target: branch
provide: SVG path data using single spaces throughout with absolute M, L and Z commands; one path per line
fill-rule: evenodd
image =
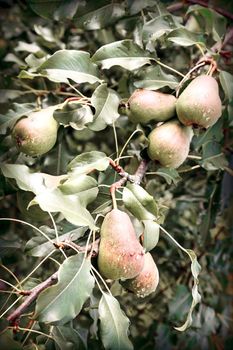
M 55 273 L 43 282 L 38 285 L 30 291 L 30 294 L 21 305 L 12 312 L 7 318 L 7 319 L 10 323 L 11 324 L 15 324 L 18 319 L 19 319 L 21 315 L 31 304 L 43 290 L 57 282 L 58 272 L 55 272 Z
M 11 323 L 9 324 L 17 325 L 19 319 L 24 312 L 38 296 L 41 292 L 58 281 L 58 271 L 39 284 L 34 288 L 31 290 L 27 291 L 23 291 L 23 294 L 27 296 L 23 303 L 12 312 L 7 318 L 7 320 Z M 98 248 L 100 239 L 98 239 L 93 243 L 91 243 L 87 246 L 80 246 L 73 242 L 64 242 L 56 243 L 53 245 L 57 248 L 74 248 L 80 252 L 83 252 L 87 250 L 88 252 L 92 251 L 92 256 L 96 256 L 98 253 Z
M 210 8 L 219 13 L 225 17 L 230 19 L 233 20 L 233 14 L 226 10 L 217 6 L 211 5 L 208 1 L 200 0 L 185 0 L 187 1 L 178 2 L 168 6 L 167 9 L 169 12 L 173 12 L 177 11 L 181 9 L 186 5 L 187 6 L 190 4 L 196 4 L 200 5 L 204 7 Z

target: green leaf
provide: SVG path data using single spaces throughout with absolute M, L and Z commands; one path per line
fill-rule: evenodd
M 157 211 L 157 206 L 152 196 L 140 186 L 135 184 L 129 184 L 124 188 L 123 193 L 123 197 L 122 197 L 124 204 L 126 207 L 137 219 L 142 220 L 154 220 L 156 217 L 158 212 Z
M 13 240 L 8 240 L 0 238 L 0 257 L 2 257 L 9 254 L 9 253 L 13 253 L 16 250 L 21 249 L 21 245 L 17 240 L 11 241 Z
M 159 168 L 156 172 L 152 173 L 162 177 L 166 180 L 167 184 L 171 185 L 173 182 L 176 185 L 181 179 L 178 172 L 175 169 L 171 168 Z
M 35 111 L 36 107 L 34 103 L 25 103 L 23 104 L 13 103 L 11 108 L 7 113 L 3 115 L 1 113 L 0 118 L 0 134 L 5 134 L 7 131 L 7 129 L 13 128 L 14 124 L 16 123 L 18 119 L 24 116 L 28 116 L 31 112 Z
M 194 251 L 189 249 L 186 249 L 179 244 L 161 225 L 160 228 L 170 239 L 176 245 L 184 252 L 188 255 L 191 261 L 191 270 L 194 280 L 193 286 L 192 289 L 192 302 L 185 322 L 182 326 L 178 327 L 175 327 L 175 329 L 182 332 L 192 325 L 192 313 L 196 305 L 201 302 L 201 296 L 199 293 L 198 288 L 199 282 L 198 277 L 200 273 L 201 269 L 201 267 L 197 260 L 197 259 L 196 255 Z
M 226 28 L 227 22 L 226 18 L 210 8 L 203 7 L 199 5 L 192 5 L 194 6 L 189 6 L 188 9 L 187 14 L 193 13 L 198 16 L 202 16 L 204 20 L 205 28 L 206 32 L 213 35 L 213 39 L 218 42 L 218 41 L 222 41 L 221 40 L 224 35 L 226 31 Z
M 14 336 L 12 330 L 10 329 L 6 329 L 0 333 L 0 348 L 3 350 L 23 350 L 23 346 L 15 340 L 14 341 Z
M 25 165 L 19 164 L 2 164 L 0 167 L 4 176 L 8 178 L 12 178 L 15 179 L 17 184 L 19 188 L 25 191 L 30 191 L 36 194 L 40 193 L 50 188 L 56 188 L 60 182 L 64 177 L 64 175 L 59 176 L 55 176 L 43 173 L 33 173 L 31 169 Z
M 51 238 L 52 242 L 48 240 L 43 236 L 37 236 L 30 239 L 27 243 L 25 247 L 25 250 L 28 255 L 39 257 L 44 257 L 54 250 L 54 245 L 51 243 L 53 242 L 56 243 L 57 241 L 54 230 L 53 233 L 53 237 L 51 237 L 51 234 L 45 233 Z M 62 242 L 66 240 L 74 241 L 80 238 L 84 235 L 88 228 L 89 227 L 80 227 L 76 229 L 65 233 L 64 234 L 59 236 L 59 241 Z M 43 226 L 40 230 L 44 231 Z
M 85 207 L 90 202 L 94 200 L 97 195 L 98 191 L 96 188 L 93 193 L 92 189 L 85 192 L 85 197 L 76 195 L 65 195 L 57 188 L 53 189 L 47 189 L 36 196 L 31 203 L 33 204 L 38 203 L 42 210 L 50 212 L 58 212 L 62 213 L 65 219 L 71 223 L 78 226 L 89 226 L 90 230 L 97 229 L 94 223 L 94 219 L 89 212 Z
M 144 227 L 143 236 L 143 246 L 147 252 L 153 249 L 157 244 L 159 239 L 159 235 L 160 225 L 155 222 L 156 221 L 150 220 L 142 220 L 142 223 Z
M 178 45 L 186 47 L 187 46 L 198 45 L 196 44 L 203 46 L 201 47 L 205 48 L 205 44 L 203 42 L 203 37 L 199 35 L 189 31 L 187 29 L 183 28 L 180 28 L 173 30 L 167 37 L 166 39 L 173 42 Z
M 232 100 L 233 98 L 233 75 L 228 72 L 224 71 L 221 71 L 219 75 L 220 82 L 224 91 L 225 95 L 228 100 Z
M 84 340 L 77 330 L 69 326 L 53 326 L 52 329 L 51 334 L 56 344 L 56 350 L 58 345 L 58 349 L 63 350 L 84 350 L 87 348 Z
M 94 119 L 92 123 L 90 123 L 88 127 L 92 130 L 97 131 L 104 129 L 108 125 L 112 125 L 116 120 L 119 116 L 118 109 L 120 100 L 117 94 L 111 89 L 107 88 L 107 84 L 103 84 L 99 86 L 94 92 L 91 98 L 91 104 L 95 107 L 95 112 Z
M 203 150 L 203 154 L 201 164 L 206 170 L 215 170 L 220 169 L 224 170 L 224 169 L 228 164 L 228 162 L 225 156 L 222 151 L 221 146 L 218 142 L 210 141 L 205 143 L 202 147 Z
M 68 179 L 67 179 L 59 185 L 59 189 L 65 194 L 73 194 L 78 193 L 89 190 L 94 187 L 97 187 L 97 181 L 93 178 L 85 174 L 77 175 L 72 173 L 68 174 Z
M 109 294 L 103 292 L 103 294 L 99 304 L 99 313 L 101 332 L 101 338 L 105 348 L 113 350 L 128 350 L 133 349 L 132 343 L 130 341 L 128 337 L 129 321 L 128 319 L 121 309 L 119 303 L 116 298 Z
M 215 141 L 216 142 L 220 142 L 223 138 L 224 137 L 223 130 L 223 118 L 219 118 L 219 119 L 214 125 L 210 127 L 204 132 L 197 136 L 194 136 L 192 142 L 194 146 L 195 150 L 197 150 L 206 143 L 209 142 Z
M 66 259 L 60 267 L 58 271 L 58 283 L 55 285 L 44 290 L 39 296 L 37 300 L 35 314 L 35 319 L 36 319 L 42 322 L 63 325 L 76 317 L 80 312 L 84 304 L 89 297 L 94 287 L 94 279 L 90 272 L 91 268 L 91 264 L 90 259 L 84 258 L 84 254 L 77 254 Z
M 40 16 L 45 18 L 58 20 L 65 19 L 72 19 L 72 18 L 75 14 L 79 6 L 79 1 L 75 0 L 69 0 L 68 2 L 64 0 L 57 0 L 49 1 L 39 0 L 28 0 L 28 3 L 32 9 L 34 11 Z
M 117 21 L 121 17 L 125 14 L 125 8 L 124 4 L 116 3 L 118 4 L 111 3 L 107 3 L 100 7 L 99 1 L 93 2 L 89 5 L 88 1 L 85 7 L 84 6 L 84 11 L 78 11 L 74 19 L 76 26 L 84 28 L 88 30 L 97 30 L 105 27 Z M 84 15 L 81 13 L 85 11 Z
M 83 83 L 87 82 L 92 84 L 101 81 L 98 77 L 98 72 L 97 68 L 95 64 L 91 62 L 89 53 L 84 51 L 72 50 L 59 50 L 51 56 L 41 65 L 37 69 L 38 74 L 32 74 L 29 72 L 22 71 L 19 77 L 22 78 L 33 78 L 37 76 L 45 77 L 54 82 L 66 83 L 69 84 L 69 79 L 77 83 Z
M 157 40 L 164 35 L 169 33 L 175 29 L 182 26 L 177 22 L 177 21 L 174 16 L 168 13 L 168 14 L 159 15 L 156 17 L 147 22 L 143 25 L 142 34 L 143 41 L 153 41 L 153 42 Z
M 154 7 L 155 5 L 155 0 L 136 0 L 138 1 L 133 1 L 129 2 L 130 12 L 131 15 L 133 15 L 140 12 L 142 10 L 147 7 Z
M 115 65 L 120 66 L 128 70 L 132 71 L 139 68 L 144 65 L 150 63 L 150 57 L 148 57 L 148 53 L 139 46 L 135 44 L 133 40 L 125 39 L 127 40 L 118 41 L 105 45 L 98 49 L 92 57 L 92 61 L 97 63 L 101 63 L 103 69 L 108 69 Z
M 156 90 L 166 86 L 171 87 L 169 88 L 174 89 L 178 86 L 179 82 L 173 75 L 165 73 L 161 68 L 160 66 L 155 66 L 157 67 L 149 67 L 143 71 L 140 75 L 140 80 L 134 82 L 134 85 L 138 88 L 145 88 L 153 90 Z
M 56 109 L 53 115 L 53 116 L 58 122 L 66 127 L 66 126 L 70 126 L 74 129 L 77 130 L 81 130 L 85 128 L 86 128 L 86 124 L 92 122 L 93 118 L 93 114 L 90 107 L 88 105 L 84 105 L 79 102 L 65 102 L 64 104 L 59 107 L 61 108 Z
M 93 151 L 89 152 L 86 152 L 79 155 L 72 160 L 68 165 L 68 170 L 73 172 L 76 174 L 74 175 L 83 174 L 87 174 L 93 171 L 94 170 L 102 171 L 106 170 L 109 165 L 109 159 L 105 154 L 105 153 L 97 151 Z

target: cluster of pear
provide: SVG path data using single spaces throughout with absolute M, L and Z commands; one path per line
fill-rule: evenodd
M 144 250 L 137 238 L 133 225 L 127 213 L 124 212 L 118 209 L 113 209 L 106 215 L 102 224 L 100 234 L 101 238 L 99 247 L 98 262 L 98 268 L 103 277 L 114 280 L 121 280 L 123 286 L 127 289 L 135 293 L 139 297 L 145 297 L 156 290 L 159 280 L 159 275 L 157 267 L 150 253 L 149 252 L 145 254 Z
M 32 112 L 27 116 L 20 118 L 15 124 L 12 130 L 12 138 L 20 152 L 22 152 L 30 156 L 37 156 L 42 155 L 46 153 L 53 148 L 56 142 L 57 136 L 58 125 L 57 121 L 53 118 L 54 106 L 52 106 L 36 111 Z
M 127 103 L 128 108 L 127 113 L 130 120 L 135 123 L 145 124 L 159 122 L 164 123 L 154 128 L 148 136 L 149 144 L 147 150 L 148 156 L 153 160 L 159 162 L 162 166 L 167 167 L 177 168 L 184 162 L 188 155 L 193 134 L 192 127 L 196 127 L 207 128 L 215 124 L 221 115 L 222 109 L 217 81 L 211 76 L 205 75 L 201 75 L 193 79 L 190 83 L 177 98 L 170 94 L 142 89 L 138 89 L 132 94 Z

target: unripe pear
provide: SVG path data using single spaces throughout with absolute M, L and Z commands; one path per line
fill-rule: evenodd
M 124 212 L 117 209 L 112 209 L 106 216 L 102 224 L 100 234 L 101 238 L 100 241 L 98 259 L 98 265 L 100 273 L 106 278 L 112 279 L 114 280 L 124 278 L 126 279 L 134 277 L 140 273 L 143 267 L 145 254 L 143 248 L 137 239 L 135 231 L 129 216 Z
M 207 128 L 213 125 L 220 118 L 222 111 L 221 101 L 219 95 L 219 90 L 218 85 L 215 79 L 212 76 L 202 75 L 194 79 L 184 90 L 179 97 L 177 101 L 176 106 L 177 115 L 180 121 L 185 125 L 192 125 Z
M 165 121 L 172 118 L 175 114 L 175 107 L 176 99 L 173 95 L 144 89 L 137 89 L 131 96 L 128 101 L 129 110 L 128 111 L 128 116 L 131 121 L 135 123 L 139 123 L 146 124 L 151 121 L 158 122 Z
M 190 147 L 190 143 L 193 135 L 192 127 L 187 127 L 183 125 L 177 120 L 173 120 L 165 123 L 159 126 L 152 130 L 148 137 L 149 143 L 147 151 L 148 155 L 151 160 L 155 160 L 159 162 L 161 166 L 166 167 L 177 168 L 184 162 L 188 155 Z
M 125 288 L 133 292 L 139 297 L 145 297 L 155 291 L 158 285 L 159 281 L 159 274 L 158 269 L 150 253 L 149 252 L 145 254 L 144 265 L 142 271 L 135 278 L 126 280 L 122 283 Z
M 36 156 L 41 155 L 48 152 L 52 148 L 56 142 L 57 136 L 58 125 L 57 121 L 53 118 L 54 106 L 37 111 L 31 113 L 28 117 L 24 117 L 15 123 L 12 132 L 12 137 L 18 147 L 19 151 L 31 156 Z

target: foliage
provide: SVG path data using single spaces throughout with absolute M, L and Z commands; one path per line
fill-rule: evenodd
M 2 73 L 0 79 L 0 193 L 1 225 L 0 248 L 1 269 L 0 290 L 0 349 L 36 349 L 43 350 L 64 349 L 209 349 L 230 348 L 232 337 L 232 308 L 228 306 L 232 294 L 232 216 L 233 194 L 229 187 L 232 182 L 233 68 L 230 54 L 232 50 L 232 15 L 223 0 L 216 9 L 199 5 L 199 1 L 192 1 L 190 6 L 169 1 L 144 0 L 132 1 L 46 1 L 40 0 L 16 1 L 3 1 L 0 13 L 0 52 Z M 127 100 L 137 87 L 178 95 L 194 76 L 212 73 L 219 84 L 223 116 L 209 129 L 195 129 L 188 158 L 178 169 L 161 167 L 147 158 L 148 135 L 154 126 L 153 122 L 145 126 L 131 123 L 126 114 Z M 145 251 L 150 251 L 158 267 L 160 276 L 159 286 L 155 293 L 141 299 L 124 289 L 119 281 L 105 280 L 98 271 L 97 263 L 99 232 L 104 217 L 115 205 L 129 214 Z M 48 152 L 36 158 L 19 152 L 11 137 L 12 127 L 23 117 L 28 117 L 32 112 L 53 106 L 53 116 L 59 124 L 56 145 Z M 145 159 L 148 167 L 138 181 L 138 167 Z M 31 302 L 14 318 L 12 313 L 31 298 Z M 226 6 L 224 15 L 218 11 Z M 212 71 L 214 61 L 218 69 Z M 30 215 L 30 209 L 35 209 L 34 215 Z

